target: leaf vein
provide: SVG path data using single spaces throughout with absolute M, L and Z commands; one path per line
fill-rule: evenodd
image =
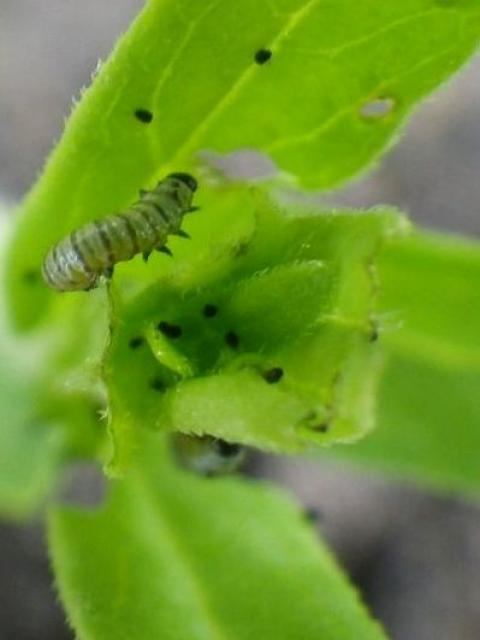
M 338 111 L 320 126 L 305 133 L 278 140 L 265 148 L 265 151 L 269 152 L 311 142 L 317 138 L 327 133 L 331 127 L 335 125 L 341 118 L 353 110 L 358 108 L 365 101 L 380 93 L 385 86 L 394 81 L 407 76 L 417 71 L 424 66 L 428 66 L 433 61 L 441 58 L 449 54 L 457 48 L 453 46 L 425 58 L 415 65 L 411 66 L 406 72 L 397 74 L 385 79 L 380 83 L 366 95 L 352 103 L 340 107 Z
M 158 519 L 161 524 L 161 528 L 165 533 L 170 543 L 171 547 L 175 550 L 177 559 L 182 566 L 189 581 L 193 593 L 196 598 L 198 606 L 203 612 L 206 623 L 209 628 L 209 640 L 228 640 L 228 636 L 221 631 L 217 622 L 207 602 L 204 591 L 195 573 L 187 554 L 172 530 L 167 517 L 161 512 L 160 505 L 160 501 L 154 496 L 143 475 L 140 472 L 137 476 L 141 490 L 146 497 L 146 501 L 151 507 L 150 511 L 154 518 Z
M 184 144 L 179 147 L 171 163 L 174 164 L 176 159 L 189 153 L 189 151 L 194 150 L 198 142 L 213 120 L 223 111 L 224 111 L 241 89 L 258 70 L 255 66 L 249 65 L 239 76 L 235 82 L 213 107 L 210 111 L 203 119 Z M 270 48 L 275 50 L 281 43 L 308 15 L 315 6 L 321 0 L 310 0 L 300 9 L 292 14 L 285 26 L 271 43 Z

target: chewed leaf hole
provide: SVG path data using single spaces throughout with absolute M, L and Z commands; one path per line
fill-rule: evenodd
M 359 112 L 362 117 L 367 120 L 379 120 L 389 115 L 395 107 L 396 103 L 394 99 L 390 97 L 381 97 L 370 100 L 361 106 Z
M 231 181 L 238 181 L 263 180 L 272 178 L 279 174 L 279 171 L 273 160 L 267 155 L 254 149 L 242 148 L 232 152 L 224 154 L 217 153 L 213 151 L 203 151 L 199 152 L 199 157 L 207 164 Z

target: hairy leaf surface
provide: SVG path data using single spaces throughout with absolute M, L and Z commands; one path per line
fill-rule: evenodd
M 149 436 L 141 455 L 142 470 L 133 470 L 127 479 L 114 481 L 108 503 L 99 510 L 88 512 L 67 508 L 55 510 L 50 520 L 50 541 L 58 587 L 79 640 L 114 640 L 118 639 L 167 640 L 248 640 L 255 638 L 278 640 L 352 640 L 384 640 L 385 636 L 376 623 L 371 620 L 328 551 L 299 510 L 281 492 L 260 484 L 238 479 L 204 479 L 183 471 L 172 464 L 156 437 Z
M 312 446 L 356 439 L 371 428 L 378 360 L 374 343 L 376 294 L 375 257 L 383 242 L 406 226 L 402 217 L 386 209 L 363 213 L 341 212 L 283 211 L 253 191 L 220 188 L 203 193 L 202 214 L 187 227 L 193 239 L 174 249 L 176 258 L 155 257 L 147 268 L 138 260 L 136 268 L 151 275 L 132 278 L 131 266 L 119 269 L 113 289 L 112 339 L 104 370 L 109 391 L 111 428 L 115 443 L 115 468 L 123 468 L 135 446 L 135 434 L 144 428 L 206 434 L 279 452 L 298 451 Z M 215 308 L 214 316 L 204 314 L 207 307 Z M 272 383 L 270 371 L 281 371 Z
M 38 321 L 53 295 L 39 281 L 32 283 L 24 274 L 39 273 L 41 260 L 53 243 L 81 224 L 120 210 L 132 202 L 140 188 L 150 188 L 170 170 L 192 169 L 202 178 L 203 174 L 195 165 L 200 150 L 209 149 L 224 152 L 247 148 L 268 154 L 285 174 L 311 188 L 328 188 L 365 168 L 388 142 L 414 104 L 456 70 L 474 51 L 480 36 L 480 8 L 475 1 L 409 0 L 388 3 L 383 0 L 271 0 L 267 2 L 214 0 L 199 2 L 172 0 L 150 0 L 100 71 L 67 122 L 63 138 L 51 156 L 43 174 L 22 207 L 17 233 L 10 252 L 9 292 L 13 314 L 19 327 L 30 327 Z
M 480 465 L 478 453 L 480 449 L 480 342 L 479 338 L 480 316 L 480 248 L 478 244 L 458 238 L 424 233 L 389 246 L 380 264 L 380 272 L 383 284 L 382 307 L 385 313 L 385 330 L 381 340 L 385 345 L 386 362 L 379 390 L 377 429 L 354 447 L 337 447 L 330 452 L 334 455 L 360 461 L 403 477 L 411 478 L 436 488 L 478 494 L 480 487 Z

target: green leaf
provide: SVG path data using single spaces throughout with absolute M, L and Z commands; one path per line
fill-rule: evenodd
M 105 305 L 101 295 L 90 296 L 80 309 L 73 299 L 64 304 L 61 312 L 53 313 L 50 331 L 40 331 L 21 339 L 10 330 L 5 316 L 3 288 L 0 288 L 0 516 L 4 518 L 23 519 L 30 517 L 42 507 L 58 482 L 66 463 L 71 460 L 88 457 L 98 457 L 105 446 L 105 424 L 101 423 L 98 410 L 102 407 L 102 395 L 98 387 L 98 361 L 101 356 L 102 316 L 106 317 Z M 0 208 L 0 227 L 2 240 L 8 236 L 6 220 Z M 97 331 L 91 331 L 92 318 L 96 321 Z
M 43 417 L 36 412 L 32 365 L 39 353 L 38 346 L 32 343 L 19 345 L 7 332 L 2 322 L 0 329 L 0 516 L 20 520 L 32 514 L 45 499 L 55 480 L 58 470 L 64 442 L 64 434 L 45 423 Z
M 141 470 L 136 469 L 124 480 L 113 482 L 107 504 L 100 509 L 88 512 L 70 508 L 57 509 L 50 518 L 49 536 L 57 584 L 71 624 L 80 640 L 106 640 L 138 638 L 145 640 L 209 640 L 258 638 L 277 640 L 386 640 L 380 628 L 371 620 L 323 543 L 319 541 L 299 510 L 280 492 L 264 485 L 237 479 L 205 479 L 182 471 L 173 465 L 163 449 L 163 439 L 150 436 L 143 453 Z
M 35 372 L 45 354 L 45 344 L 35 339 L 20 340 L 9 330 L 5 316 L 3 287 L 0 287 L 0 517 L 18 520 L 24 520 L 38 510 L 55 483 L 65 442 L 64 434 L 57 429 L 52 429 L 51 425 L 37 409 L 38 391 L 35 387 Z M 8 237 L 7 211 L 0 199 L 0 253 L 4 248 L 5 238 Z M 3 267 L 0 271 L 0 284 L 4 279 Z
M 0 324 L 0 515 L 7 518 L 22 519 L 31 516 L 42 506 L 57 483 L 65 465 L 69 460 L 100 455 L 105 439 L 105 427 L 99 419 L 100 396 L 85 385 L 85 373 L 68 367 L 68 350 L 60 358 L 47 335 L 37 335 L 20 340 L 6 329 L 2 318 Z M 62 347 L 62 331 L 58 330 L 55 335 Z
M 38 272 L 44 254 L 60 238 L 86 221 L 120 210 L 131 203 L 139 188 L 149 187 L 169 170 L 192 169 L 200 150 L 211 149 L 226 152 L 245 147 L 269 154 L 282 171 L 307 186 L 327 188 L 366 167 L 388 142 L 414 104 L 456 70 L 474 51 L 480 35 L 480 8 L 476 1 L 406 0 L 399 2 L 339 0 L 333 3 L 314 0 L 271 0 L 267 2 L 213 0 L 207 3 L 151 0 L 119 43 L 67 123 L 64 136 L 49 161 L 44 173 L 26 200 L 10 252 L 9 293 L 14 318 L 19 327 L 28 328 L 38 322 L 53 296 L 43 285 L 24 276 Z M 255 62 L 255 55 L 262 47 L 273 53 L 265 65 Z M 140 109 L 152 112 L 150 123 L 134 114 Z
M 383 285 L 382 306 L 385 313 L 385 331 L 381 341 L 385 344 L 386 364 L 379 391 L 377 429 L 354 447 L 333 448 L 331 455 L 356 461 L 441 489 L 478 494 L 480 487 L 480 405 L 478 401 L 480 385 L 480 297 L 478 284 L 480 277 L 480 244 L 459 238 L 424 233 L 388 246 L 380 265 L 380 272 Z M 398 330 L 388 331 L 388 324 L 392 325 Z
M 354 440 L 372 426 L 372 402 L 378 370 L 375 346 L 371 344 L 376 302 L 375 255 L 383 241 L 406 225 L 394 211 L 382 210 L 356 215 L 351 212 L 284 212 L 255 192 L 222 188 L 204 192 L 204 213 L 188 228 L 193 240 L 174 248 L 175 258 L 155 257 L 150 264 L 122 265 L 117 272 L 113 293 L 112 338 L 103 370 L 109 392 L 111 429 L 116 446 L 112 472 L 124 469 L 133 451 L 138 431 L 147 428 L 209 435 L 274 451 L 295 451 L 340 440 Z M 279 369 L 281 378 L 269 383 L 269 371 Z M 207 305 L 216 308 L 213 318 L 203 313 Z M 243 212 L 244 222 L 239 224 L 238 210 Z

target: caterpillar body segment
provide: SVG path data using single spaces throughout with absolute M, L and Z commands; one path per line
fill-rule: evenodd
M 192 176 L 182 173 L 172 173 L 158 183 L 152 191 L 141 192 L 140 199 L 124 211 L 87 224 L 74 231 L 54 246 L 45 257 L 42 269 L 43 278 L 49 287 L 58 291 L 88 290 L 97 286 L 100 276 L 111 277 L 115 263 L 129 260 L 141 252 L 146 260 L 153 249 L 170 253 L 166 244 L 169 235 L 189 236 L 181 229 L 184 214 L 197 209 L 191 205 L 197 182 Z

